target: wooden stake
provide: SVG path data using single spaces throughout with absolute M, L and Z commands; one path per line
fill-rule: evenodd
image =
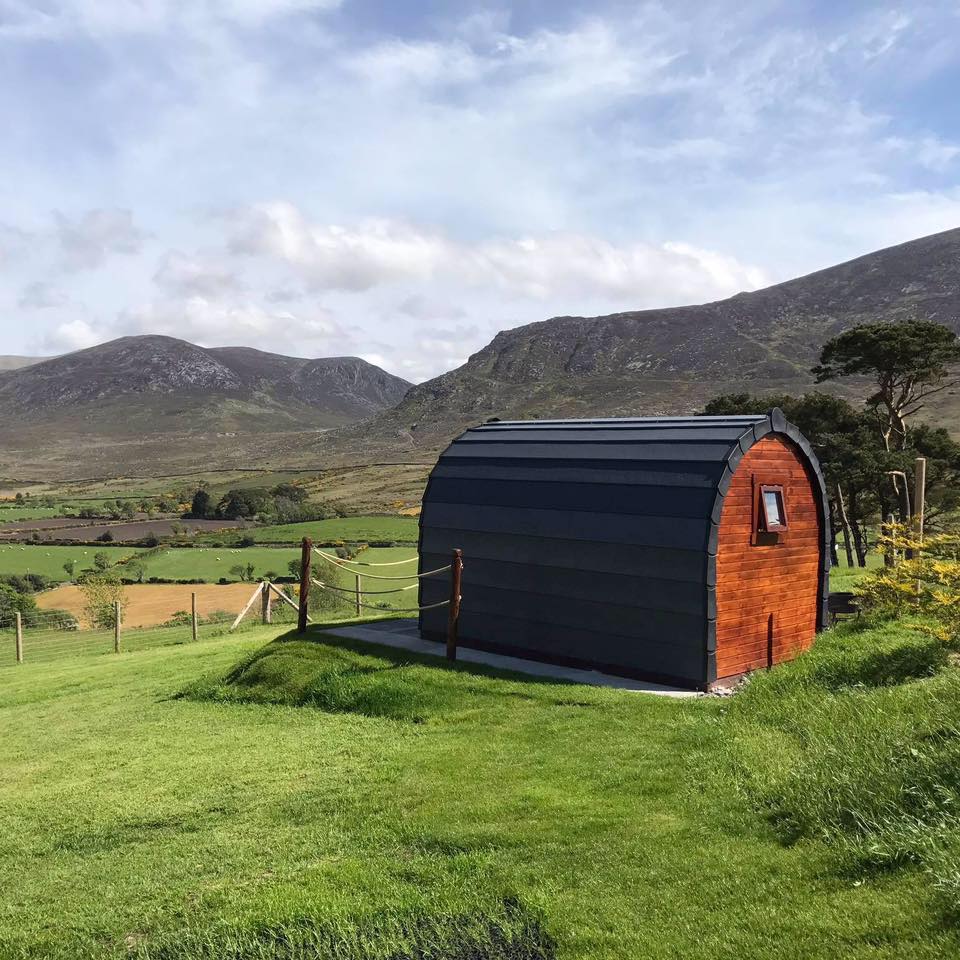
M 230 628 L 231 631 L 237 627 L 243 619 L 254 603 L 261 594 L 262 586 L 258 585 L 248 601 L 233 623 Z
M 197 596 L 196 592 L 191 592 L 191 618 L 192 640 L 197 642 L 198 636 Z
M 22 615 L 18 610 L 15 614 L 15 621 L 16 635 L 15 639 L 16 655 L 16 662 L 20 665 L 23 661 L 23 640 Z
M 306 633 L 308 618 L 309 593 L 311 582 L 311 571 L 312 543 L 311 539 L 306 537 L 302 539 L 300 592 L 298 615 L 298 633 Z
M 448 660 L 455 661 L 457 657 L 458 631 L 460 610 L 463 562 L 461 549 L 455 549 L 453 553 L 451 567 L 451 585 L 448 615 L 447 646 L 446 655 Z
M 293 608 L 294 610 L 299 611 L 299 607 L 287 594 L 282 591 L 272 583 L 268 586 L 281 600 Z M 311 618 L 308 615 L 308 622 L 313 622 Z
M 927 462 L 925 457 L 917 457 L 915 461 L 914 490 L 914 522 L 917 539 L 922 542 L 924 530 L 925 498 L 926 468 Z
M 115 619 L 114 630 L 114 652 L 118 654 L 121 652 L 121 602 L 117 599 L 114 606 Z
M 361 574 L 357 573 L 355 576 L 356 596 L 355 594 L 356 606 L 356 616 L 361 618 L 362 605 L 361 582 Z
M 271 622 L 271 613 L 269 585 L 267 581 L 263 581 L 261 591 L 261 617 L 263 625 L 269 625 Z

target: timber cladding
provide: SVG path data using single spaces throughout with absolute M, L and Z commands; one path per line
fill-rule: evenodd
M 464 552 L 463 597 L 459 623 L 459 644 L 703 688 L 717 679 L 787 658 L 809 644 L 825 616 L 828 515 L 820 468 L 804 437 L 776 410 L 766 415 L 739 417 L 638 418 L 607 420 L 493 422 L 468 430 L 442 454 L 428 482 L 420 523 L 420 572 L 445 565 L 456 547 Z M 446 632 L 444 609 L 421 613 L 421 634 L 442 641 Z M 420 582 L 420 606 L 446 600 L 447 581 L 427 578 Z
M 815 479 L 801 451 L 786 437 L 772 435 L 762 438 L 741 459 L 724 500 L 719 532 L 716 566 L 717 595 L 716 654 L 717 678 L 724 678 L 789 659 L 812 644 L 817 627 L 820 571 L 822 567 L 823 534 Z M 786 529 L 765 539 L 759 528 L 760 489 L 780 485 L 787 518 Z

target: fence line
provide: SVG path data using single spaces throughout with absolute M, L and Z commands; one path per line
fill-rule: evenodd
M 460 609 L 462 598 L 462 573 L 463 567 L 462 550 L 454 550 L 450 564 L 433 570 L 420 572 L 407 577 L 387 576 L 362 572 L 352 569 L 350 565 L 367 567 L 390 566 L 411 562 L 419 558 L 387 563 L 372 563 L 350 560 L 330 555 L 313 546 L 309 538 L 304 538 L 302 542 L 300 613 L 298 631 L 302 634 L 306 629 L 309 588 L 311 584 L 321 589 L 337 594 L 353 595 L 357 616 L 365 609 L 383 612 L 383 607 L 369 605 L 363 602 L 362 577 L 383 581 L 405 581 L 415 579 L 415 583 L 387 590 L 367 591 L 367 595 L 379 596 L 405 592 L 418 587 L 421 580 L 450 572 L 450 598 L 435 603 L 408 608 L 388 608 L 391 613 L 418 613 L 443 607 L 449 607 L 447 631 L 447 658 L 455 661 L 457 654 Z M 310 559 L 313 552 L 336 569 L 347 571 L 355 576 L 355 590 L 326 583 L 311 576 Z
M 112 623 L 96 627 L 82 627 L 77 617 L 64 618 L 61 612 L 33 610 L 26 614 L 17 611 L 0 619 L 0 667 L 26 663 L 48 662 L 70 656 L 129 652 L 202 639 L 206 636 L 221 633 L 233 617 L 214 613 L 205 618 L 198 614 L 195 591 L 191 596 L 191 612 L 186 620 L 137 629 L 124 629 L 122 612 L 118 618 L 118 607 L 114 605 Z

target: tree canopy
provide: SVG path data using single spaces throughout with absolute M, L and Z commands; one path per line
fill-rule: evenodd
M 894 323 L 861 324 L 828 341 L 823 347 L 818 365 L 812 368 L 818 383 L 849 376 L 866 376 L 874 381 L 877 390 L 868 398 L 868 405 L 880 419 L 882 438 L 887 449 L 905 449 L 907 445 L 907 419 L 921 410 L 927 398 L 945 389 L 956 381 L 949 377 L 949 365 L 960 361 L 960 343 L 952 330 L 941 324 L 922 319 Z

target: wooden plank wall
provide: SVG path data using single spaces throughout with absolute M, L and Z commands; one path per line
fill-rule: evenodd
M 812 644 L 815 635 L 822 542 L 821 525 L 813 481 L 800 453 L 788 439 L 769 435 L 758 442 L 740 461 L 724 503 L 719 531 L 717 565 L 717 635 L 716 646 L 717 678 L 727 677 L 792 658 Z M 776 543 L 750 543 L 756 525 L 754 486 L 765 483 L 783 485 L 789 529 L 780 534 Z

